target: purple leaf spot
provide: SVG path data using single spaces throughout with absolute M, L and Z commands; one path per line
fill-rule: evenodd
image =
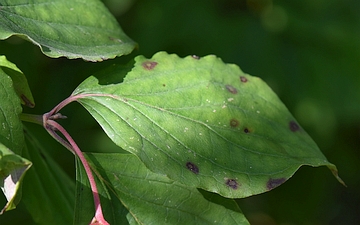
M 239 125 L 239 121 L 235 119 L 231 119 L 230 122 L 230 126 L 233 127 L 237 127 Z
M 242 76 L 240 76 L 240 81 L 244 83 L 246 83 L 248 81 L 246 77 Z
M 227 85 L 225 86 L 228 91 L 233 94 L 237 94 L 237 89 L 234 87 L 230 85 Z
M 155 66 L 159 63 L 151 61 L 145 61 L 147 62 L 143 62 L 142 65 L 146 70 L 151 70 L 155 68 Z
M 285 182 L 287 180 L 284 178 L 278 178 L 274 179 L 270 178 L 267 183 L 266 186 L 268 190 L 271 190 L 279 186 Z
M 225 184 L 229 187 L 235 190 L 239 187 L 239 185 L 235 179 L 226 179 L 226 180 Z
M 198 174 L 199 173 L 199 169 L 198 166 L 191 162 L 187 162 L 186 165 L 187 169 L 188 169 L 195 174 Z
M 300 128 L 298 124 L 294 121 L 290 121 L 289 123 L 289 127 L 292 132 L 295 132 L 299 130 Z

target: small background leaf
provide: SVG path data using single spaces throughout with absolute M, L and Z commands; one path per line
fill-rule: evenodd
M 85 1 L 73 0 L 49 1 L 37 0 L 25 3 L 19 0 L 11 1 L 0 0 L 0 18 L 2 22 L 0 25 L 0 39 L 5 39 L 13 35 L 16 35 L 26 39 L 39 46 L 44 54 L 50 57 L 59 57 L 64 56 L 71 59 L 76 58 L 82 58 L 89 61 L 100 61 L 129 53 L 135 48 L 135 43 L 129 38 L 124 33 L 113 16 L 109 12 L 100 0 L 89 0 Z
M 0 67 L 0 97 L 1 101 L 0 108 L 0 183 L 1 188 L 7 200 L 7 204 L 3 209 L 0 214 L 7 210 L 14 209 L 21 196 L 21 182 L 27 169 L 31 166 L 31 162 L 25 159 L 20 156 L 24 145 L 24 138 L 22 128 L 22 124 L 19 118 L 21 111 L 20 99 L 18 97 L 15 92 L 12 80 Z M 4 58 L 0 60 L 4 63 Z
M 22 110 L 20 100 L 15 92 L 15 88 L 12 80 L 2 69 L 0 66 L 0 97 L 1 101 L 0 108 L 0 142 L 6 146 L 12 151 L 16 154 L 21 155 L 21 152 L 24 145 L 24 138 L 22 128 L 22 124 L 19 118 L 19 114 L 20 114 Z
M 317 166 L 326 165 L 336 174 L 336 167 L 328 162 L 313 141 L 301 127 L 272 90 L 260 79 L 243 73 L 236 65 L 226 64 L 214 56 L 207 56 L 200 59 L 196 57 L 187 57 L 182 59 L 177 56 L 159 52 L 150 59 L 137 56 L 134 67 L 128 74 L 123 83 L 121 75 L 118 82 L 114 82 L 114 77 L 108 78 L 111 83 L 107 83 L 105 77 L 100 74 L 87 79 L 72 93 L 79 96 L 79 101 L 94 117 L 113 141 L 122 148 L 138 156 L 150 170 L 160 174 L 166 174 L 172 179 L 187 185 L 204 189 L 227 197 L 240 198 L 268 191 L 278 186 L 291 177 L 300 166 L 305 165 Z
M 27 170 L 31 167 L 31 162 L 28 160 L 20 156 L 15 154 L 9 149 L 7 147 L 0 143 L 0 186 L 8 202 L 7 203 L 4 208 L 0 211 L 0 215 L 9 210 L 15 209 L 17 204 L 21 197 L 21 190 L 20 192 L 21 183 Z
M 108 185 L 109 189 L 114 191 L 116 195 L 126 207 L 129 211 L 128 215 L 122 215 L 129 220 L 129 224 L 233 224 L 249 224 L 244 216 L 238 208 L 234 210 L 237 206 L 235 202 L 229 199 L 222 202 L 226 207 L 211 202 L 204 198 L 202 194 L 195 188 L 175 182 L 162 175 L 156 174 L 148 170 L 136 156 L 129 154 L 112 153 L 108 154 L 87 154 L 90 161 L 93 166 L 97 170 Z
M 22 104 L 32 108 L 35 106 L 34 100 L 28 84 L 27 80 L 25 76 L 19 68 L 14 64 L 7 60 L 5 56 L 0 56 L 0 66 L 3 72 L 10 76 L 13 82 L 14 88 L 21 101 Z

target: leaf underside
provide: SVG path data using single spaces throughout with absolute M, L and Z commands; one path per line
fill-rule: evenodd
M 76 58 L 80 58 L 90 61 L 100 61 L 130 53 L 136 45 L 122 30 L 115 19 L 100 0 L 69 0 L 53 1 L 37 0 L 29 2 L 25 2 L 20 0 L 7 1 L 1 0 L 0 5 L 0 39 L 6 39 L 14 35 L 18 36 L 30 41 L 39 47 L 44 54 L 50 57 L 57 58 L 63 56 L 71 59 Z
M 315 143 L 301 127 L 272 90 L 260 79 L 244 73 L 236 65 L 223 63 L 220 59 L 212 55 L 200 58 L 192 55 L 183 59 L 160 51 L 150 59 L 140 56 L 135 59 L 135 63 L 126 70 L 127 74 L 122 83 L 124 68 L 114 66 L 112 72 L 100 73 L 88 78 L 73 92 L 73 96 L 91 113 L 111 139 L 120 147 L 136 155 L 153 172 L 166 175 L 173 180 L 189 186 L 199 188 L 231 198 L 241 198 L 271 190 L 288 180 L 301 165 L 319 166 L 326 165 L 336 174 L 336 167 L 327 161 Z

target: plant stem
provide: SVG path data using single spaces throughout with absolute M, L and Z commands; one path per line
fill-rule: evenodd
M 20 118 L 22 121 L 29 122 L 41 125 L 43 125 L 43 119 L 42 115 L 35 115 L 22 113 L 21 115 L 20 113 Z
M 93 193 L 94 202 L 95 208 L 95 215 L 91 223 L 96 223 L 106 225 L 110 224 L 104 219 L 103 215 L 99 195 L 94 177 L 92 173 L 91 168 L 84 156 L 82 152 L 75 142 L 65 129 L 58 123 L 55 121 L 50 119 L 46 121 L 45 128 L 50 134 L 52 136 L 64 146 L 73 152 L 78 156 L 80 160 L 83 165 L 89 180 L 91 189 Z M 56 130 L 60 132 L 65 137 L 67 141 L 66 141 L 56 134 L 54 130 Z M 44 115 L 45 119 L 47 115 Z
M 70 96 L 53 108 L 50 112 L 46 113 L 39 120 L 39 116 L 24 114 L 24 121 L 34 122 L 43 125 L 44 127 L 52 137 L 78 157 L 83 165 L 89 180 L 91 191 L 92 189 L 93 194 L 95 210 L 95 214 L 90 224 L 93 225 L 97 224 L 102 225 L 110 225 L 105 219 L 103 215 L 100 199 L 96 184 L 91 168 L 82 152 L 70 135 L 60 124 L 55 121 L 57 119 L 62 119 L 67 118 L 59 113 L 58 112 L 68 104 L 84 96 L 85 95 L 77 95 L 75 96 Z M 65 138 L 64 140 L 57 132 L 58 130 Z

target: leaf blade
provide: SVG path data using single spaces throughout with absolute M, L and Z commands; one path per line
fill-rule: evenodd
M 20 1 L 2 2 L 0 6 L 0 17 L 3 21 L 0 26 L 0 39 L 6 39 L 13 35 L 21 37 L 28 40 L 38 46 L 44 54 L 50 57 L 57 58 L 63 56 L 67 57 L 71 59 L 78 58 L 82 58 L 89 61 L 100 61 L 129 53 L 134 49 L 135 44 L 122 30 L 115 19 L 101 2 L 97 0 L 83 1 L 78 0 L 74 1 L 67 0 L 63 1 L 49 1 L 38 0 L 31 3 L 24 3 Z
M 323 165 L 333 168 L 333 164 L 329 163 L 313 141 L 301 127 L 272 90 L 260 79 L 244 73 L 235 65 L 224 63 L 214 56 L 207 56 L 200 59 L 192 57 L 181 58 L 161 52 L 148 59 L 137 56 L 134 67 L 128 74 L 123 83 L 115 82 L 113 75 L 110 84 L 95 76 L 88 78 L 72 94 L 78 97 L 78 101 L 88 110 L 99 123 L 107 134 L 117 145 L 139 157 L 149 169 L 160 174 L 165 174 L 172 179 L 188 185 L 214 192 L 226 197 L 241 198 L 271 190 L 289 179 L 301 165 L 319 166 Z
M 13 82 L 14 88 L 17 94 L 20 99 L 22 104 L 32 108 L 35 106 L 35 103 L 31 92 L 26 78 L 25 76 L 19 68 L 14 64 L 7 60 L 5 56 L 0 56 L 0 66 L 5 73 L 9 76 L 10 76 Z
M 4 207 L 0 212 L 0 215 L 9 210 L 15 209 L 17 204 L 20 200 L 21 196 L 21 184 L 28 169 L 31 167 L 32 163 L 28 160 L 20 156 L 15 154 L 9 149 L 4 145 L 0 142 L 0 186 L 7 200 L 7 204 Z
M 249 224 L 243 214 L 213 203 L 205 199 L 196 188 L 186 186 L 173 181 L 162 175 L 154 174 L 146 168 L 136 156 L 128 154 L 121 154 L 115 153 L 103 154 L 87 154 L 88 158 L 92 162 L 92 166 L 109 182 L 109 186 L 115 191 L 118 197 L 129 210 L 129 214 L 127 217 L 131 223 L 140 224 L 162 224 L 166 223 L 171 224 L 212 224 L 216 223 L 231 224 Z
M 15 92 L 13 82 L 9 76 L 0 68 L 0 98 L 2 102 L 0 105 L 0 174 L 1 188 L 6 197 L 8 202 L 1 212 L 2 213 L 7 210 L 14 209 L 21 196 L 21 189 L 20 187 L 25 173 L 31 165 L 31 162 L 25 159 L 20 156 L 25 145 L 24 140 L 22 123 L 19 118 L 19 115 L 22 111 L 19 99 Z

